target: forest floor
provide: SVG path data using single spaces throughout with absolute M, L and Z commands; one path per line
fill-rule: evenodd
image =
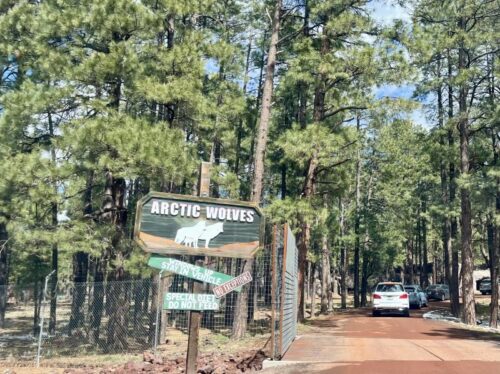
M 449 302 L 431 302 L 428 308 L 412 310 L 410 318 L 395 316 L 372 317 L 370 308 L 338 312 L 329 316 L 321 316 L 311 321 L 307 329 L 303 329 L 286 354 L 278 367 L 264 370 L 264 373 L 282 373 L 361 374 L 384 374 L 396 371 L 409 374 L 426 372 L 428 374 L 457 374 L 496 373 L 500 372 L 500 334 L 482 330 L 475 327 L 468 328 L 456 323 L 422 319 L 423 314 L 432 310 L 445 310 L 449 308 Z M 485 304 L 487 297 L 478 296 L 479 304 Z

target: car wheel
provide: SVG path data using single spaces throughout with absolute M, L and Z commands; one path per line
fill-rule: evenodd
M 373 310 L 372 312 L 372 316 L 375 317 L 381 316 L 380 315 L 380 311 Z
M 486 295 L 486 292 L 482 291 L 481 292 L 482 295 Z
M 410 313 L 409 309 L 407 309 L 405 310 L 403 315 L 406 317 L 410 317 Z

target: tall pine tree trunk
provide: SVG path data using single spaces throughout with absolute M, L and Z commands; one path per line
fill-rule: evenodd
M 328 314 L 328 296 L 331 287 L 330 282 L 330 273 L 331 269 L 330 262 L 330 252 L 328 244 L 328 237 L 327 233 L 323 233 L 322 237 L 321 258 L 321 302 L 320 313 L 324 314 Z
M 362 265 L 361 291 L 361 298 L 360 305 L 363 307 L 367 306 L 368 279 L 369 274 L 368 273 L 369 256 L 370 236 L 368 221 L 367 217 L 365 217 L 365 231 L 363 244 Z M 373 189 L 373 175 L 370 175 L 367 187 L 368 187 L 367 193 L 366 206 L 367 211 L 369 211 L 370 207 Z
M 490 310 L 490 326 L 496 328 L 498 327 L 498 322 L 500 309 L 499 305 L 500 281 L 500 228 L 497 222 L 495 222 L 493 213 L 489 214 L 488 231 L 488 246 L 490 254 L 491 287 L 492 287 Z M 491 135 L 493 154 L 493 165 L 496 167 L 500 166 L 500 145 L 497 140 L 497 134 L 492 130 Z M 495 208 L 493 211 L 498 216 L 500 216 L 500 177 L 496 176 L 496 185 Z
M 56 242 L 52 243 L 51 258 L 51 267 L 54 272 L 50 280 L 50 288 L 49 292 L 50 296 L 50 313 L 48 331 L 51 335 L 55 334 L 57 311 L 57 293 L 58 271 L 58 246 Z M 51 223 L 54 230 L 57 230 L 58 222 L 58 207 L 57 202 L 54 201 L 50 203 L 51 211 Z M 48 115 L 49 135 L 52 140 L 55 134 L 54 130 L 54 126 L 51 113 L 49 111 Z M 52 164 L 55 166 L 57 161 L 56 158 L 56 154 L 55 145 L 52 144 L 50 150 Z M 54 199 L 58 194 L 57 187 L 55 181 L 52 181 L 52 187 L 54 194 Z
M 102 316 L 104 309 L 104 279 L 105 261 L 104 256 L 95 259 L 91 262 L 93 270 L 93 287 L 91 297 L 89 301 L 89 328 L 88 337 L 89 343 L 95 346 L 99 345 Z
M 299 238 L 299 252 L 298 259 L 299 263 L 298 280 L 299 295 L 298 300 L 299 309 L 298 310 L 298 320 L 303 321 L 305 317 L 303 312 L 305 309 L 304 281 L 305 267 L 311 236 L 311 224 L 303 219 L 301 234 Z M 318 145 L 314 144 L 312 147 L 312 154 L 308 162 L 302 195 L 303 199 L 309 199 L 315 194 L 316 184 L 316 175 L 319 164 L 319 152 Z M 326 77 L 321 73 L 316 82 L 314 101 L 313 118 L 316 124 L 323 121 L 325 117 L 325 101 L 326 89 L 325 85 Z M 324 34 L 321 40 L 321 54 L 325 55 L 329 49 L 329 40 Z
M 266 73 L 262 96 L 262 105 L 258 130 L 257 135 L 257 143 L 255 148 L 254 165 L 255 165 L 253 177 L 251 200 L 255 203 L 260 204 L 262 199 L 264 176 L 264 168 L 265 154 L 268 137 L 269 126 L 271 117 L 271 110 L 274 82 L 274 76 L 277 54 L 277 48 L 281 23 L 281 12 L 282 0 L 276 0 L 273 14 L 271 39 L 268 54 L 266 69 Z M 237 302 L 235 314 L 235 318 L 232 331 L 232 338 L 239 339 L 243 337 L 247 329 L 248 307 L 248 287 L 243 287 L 237 298 Z M 243 271 L 252 271 L 254 259 L 244 260 Z
M 279 39 L 279 35 L 281 24 L 281 12 L 282 0 L 276 0 L 273 14 L 271 38 L 270 43 L 267 60 L 266 71 L 262 96 L 262 105 L 258 130 L 257 135 L 257 143 L 255 149 L 254 166 L 255 164 L 252 188 L 252 201 L 260 204 L 263 190 L 264 170 L 265 152 L 268 139 L 269 123 L 270 125 L 272 100 L 274 84 L 274 77 L 277 54 L 277 47 Z
M 472 325 L 476 325 L 473 272 L 474 268 L 474 262 L 472 246 L 472 217 L 470 191 L 468 186 L 463 185 L 460 187 L 461 201 L 461 242 L 462 264 L 461 274 L 462 282 L 463 316 L 463 322 Z M 467 101 L 467 90 L 466 83 L 463 82 L 459 89 L 459 114 L 458 125 L 460 136 L 460 165 L 461 177 L 466 180 L 469 176 L 470 167 L 469 152 L 469 146 L 470 134 Z M 463 73 L 466 69 L 467 52 L 464 47 L 465 41 L 461 40 L 459 50 L 459 58 L 458 65 L 459 73 Z M 465 30 L 466 27 L 464 18 L 460 16 L 459 23 L 459 27 Z
M 360 249 L 361 251 L 360 242 L 360 221 L 361 217 L 360 212 L 361 206 L 361 165 L 360 152 L 358 148 L 356 157 L 355 186 L 355 212 L 354 233 L 355 237 L 354 250 L 354 266 L 353 270 L 354 284 L 354 307 L 356 308 L 360 306 L 360 297 L 359 293 L 360 287 Z M 360 117 L 358 113 L 356 120 L 356 125 L 358 137 L 360 136 Z
M 427 224 L 425 215 L 427 210 L 427 203 L 424 197 L 422 204 L 422 210 L 424 215 L 422 218 L 422 247 L 423 251 L 422 256 L 423 268 L 422 287 L 426 287 L 429 285 L 428 268 L 428 257 L 427 234 Z
M 340 233 L 339 237 L 340 249 L 341 256 L 340 265 L 340 273 L 341 281 L 340 279 L 341 299 L 341 308 L 346 310 L 347 306 L 347 286 L 348 264 L 348 253 L 347 248 L 345 244 L 345 210 L 343 202 L 341 197 L 339 197 L 340 222 L 339 226 Z
M 86 296 L 87 282 L 89 263 L 89 258 L 88 254 L 82 251 L 79 251 L 73 255 L 73 274 L 74 290 L 72 299 L 71 314 L 69 325 L 69 334 L 71 334 L 73 329 L 78 328 L 83 325 L 84 319 L 84 308 L 83 308 Z M 92 192 L 94 180 L 94 171 L 89 169 L 86 181 L 86 187 L 83 198 L 84 207 L 83 212 L 85 216 L 92 214 Z
M 457 220 L 454 216 L 450 218 L 450 234 L 448 244 L 448 248 L 451 248 L 451 273 L 450 290 L 451 312 L 457 318 L 460 314 L 459 285 L 459 254 L 457 241 L 458 227 Z M 452 72 L 453 66 L 449 49 L 447 58 L 448 66 L 448 120 L 452 122 L 454 118 L 454 97 L 453 88 L 451 81 L 453 77 Z M 449 202 L 450 210 L 454 208 L 456 197 L 456 170 L 454 161 L 450 159 L 449 166 L 449 184 Z M 455 150 L 455 137 L 452 123 L 450 123 L 448 130 L 448 150 Z
M 5 223 L 0 223 L 0 328 L 3 328 L 5 325 L 5 316 L 7 304 L 8 292 L 7 293 L 8 283 L 8 234 L 7 229 Z
M 449 213 L 449 189 L 448 185 L 449 181 L 449 177 L 448 173 L 449 169 L 448 164 L 448 156 L 442 156 L 440 163 L 441 193 L 441 202 L 445 210 L 444 218 L 442 226 L 442 238 L 444 277 L 449 286 L 451 279 L 451 254 L 452 250 L 451 245 L 451 223 Z M 439 140 L 444 155 L 449 153 L 444 151 L 448 148 L 444 126 L 444 115 L 443 92 L 443 88 L 441 84 L 437 90 L 438 127 L 442 131 Z M 439 80 L 441 77 L 441 57 L 439 55 L 437 71 Z M 433 282 L 437 284 L 437 277 L 434 276 Z M 434 271 L 436 272 L 435 266 Z

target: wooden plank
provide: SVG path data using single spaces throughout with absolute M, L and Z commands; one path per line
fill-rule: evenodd
M 211 166 L 212 166 L 210 162 L 203 162 L 202 161 L 200 170 L 199 189 L 199 196 L 202 197 L 208 197 L 210 194 L 210 178 Z
M 197 361 L 198 355 L 199 337 L 199 333 L 201 318 L 201 312 L 193 310 L 189 312 L 188 343 L 186 361 L 186 374 L 197 374 Z M 203 283 L 195 281 L 193 287 L 193 294 L 200 294 L 203 290 Z M 203 260 L 200 259 L 196 261 L 196 265 L 199 266 L 203 265 Z
M 188 345 L 186 357 L 186 374 L 197 374 L 197 365 L 199 342 L 199 334 L 201 318 L 201 311 L 189 311 L 189 326 Z M 202 178 L 203 164 L 200 168 L 200 178 L 198 195 L 202 195 L 202 191 L 209 191 L 210 179 Z M 195 280 L 193 286 L 193 294 L 201 294 L 203 291 L 203 283 Z M 195 266 L 202 268 L 204 263 L 203 259 L 198 257 L 195 262 Z

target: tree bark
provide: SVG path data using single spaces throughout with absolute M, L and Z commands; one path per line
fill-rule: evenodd
M 7 229 L 5 223 L 0 223 L 0 328 L 3 328 L 5 325 L 5 316 L 7 304 L 8 294 L 8 234 Z
M 239 174 L 241 153 L 241 143 L 243 135 L 243 118 L 240 118 L 238 124 L 236 138 L 235 161 L 233 172 L 237 175 Z M 247 48 L 246 58 L 243 83 L 243 93 L 246 97 L 247 89 L 247 85 L 249 78 L 249 73 L 250 61 L 252 46 L 252 42 L 253 40 L 251 35 L 250 37 Z
M 257 141 L 254 153 L 254 170 L 251 199 L 255 204 L 260 204 L 262 199 L 264 176 L 264 168 L 265 154 L 268 137 L 268 133 L 271 116 L 271 108 L 274 83 L 274 75 L 276 63 L 277 52 L 277 48 L 281 23 L 281 10 L 282 0 L 276 0 L 273 14 L 271 39 L 268 54 L 266 69 L 266 73 L 262 96 L 262 105 L 258 130 L 257 135 Z M 238 296 L 232 333 L 232 338 L 237 339 L 242 339 L 247 329 L 248 307 L 248 286 L 243 288 Z M 252 271 L 254 259 L 244 260 L 243 271 Z
M 104 257 L 96 259 L 92 262 L 93 272 L 93 288 L 91 297 L 89 301 L 89 333 L 88 337 L 89 341 L 92 345 L 98 346 L 99 344 L 101 325 L 102 316 L 104 309 L 104 276 L 105 262 Z
M 347 306 L 347 285 L 348 263 L 348 255 L 347 248 L 344 242 L 345 238 L 345 208 L 341 197 L 339 197 L 340 222 L 339 226 L 340 233 L 339 237 L 340 249 L 341 256 L 340 265 L 340 273 L 341 279 L 340 283 L 341 295 L 341 308 L 346 310 Z
M 457 318 L 460 314 L 459 285 L 459 254 L 457 242 L 458 226 L 456 217 L 452 216 L 450 219 L 450 234 L 448 244 L 448 248 L 451 248 L 451 271 L 450 292 L 451 312 Z M 449 49 L 448 52 L 448 120 L 451 121 L 454 117 L 454 100 L 453 87 L 451 83 L 453 77 L 452 72 L 453 67 Z M 454 208 L 456 197 L 456 170 L 454 161 L 450 161 L 449 166 L 449 184 L 449 202 L 450 210 Z M 453 127 L 450 126 L 448 130 L 448 146 L 450 150 L 455 150 L 455 141 Z
M 360 306 L 364 307 L 367 306 L 368 278 L 369 274 L 368 275 L 369 253 L 370 235 L 368 221 L 368 217 L 365 217 L 365 232 L 364 237 L 363 248 L 362 261 L 363 259 L 362 268 L 361 296 Z M 367 193 L 366 204 L 366 210 L 369 211 L 371 203 L 373 188 L 373 175 L 370 175 L 367 187 L 368 187 Z
M 303 310 L 305 310 L 304 303 L 304 281 L 305 267 L 311 236 L 311 225 L 303 219 L 301 234 L 299 238 L 299 244 L 298 248 L 299 252 L 298 286 L 299 290 L 298 303 L 299 307 L 298 312 L 298 321 L 302 322 L 305 318 Z M 308 162 L 302 195 L 303 198 L 308 199 L 312 197 L 315 193 L 316 185 L 316 175 L 319 164 L 319 150 L 317 144 L 312 144 L 312 154 Z M 314 102 L 313 118 L 316 124 L 323 121 L 325 116 L 325 79 L 324 74 L 321 74 L 316 83 Z M 329 49 L 329 40 L 324 34 L 321 43 L 321 54 L 325 55 Z
M 360 265 L 360 226 L 361 214 L 360 216 L 361 203 L 360 198 L 361 200 L 361 165 L 360 152 L 358 148 L 356 159 L 355 184 L 355 212 L 354 233 L 355 237 L 354 250 L 354 266 L 353 270 L 354 284 L 354 307 L 356 308 L 360 306 L 360 296 L 359 291 L 360 287 L 360 279 L 359 275 Z M 357 133 L 360 137 L 360 118 L 357 114 L 356 121 Z
M 494 222 L 494 215 L 492 212 L 489 216 L 488 229 L 488 246 L 490 254 L 490 266 L 492 290 L 490 308 L 490 326 L 496 328 L 498 327 L 498 322 L 500 310 L 499 304 L 500 292 L 500 239 L 500 228 L 498 224 Z M 497 134 L 492 130 L 491 135 L 493 154 L 493 165 L 496 167 L 500 166 L 500 144 L 497 144 Z M 495 212 L 497 216 L 500 216 L 500 177 L 496 176 L 496 181 Z
M 262 96 L 262 105 L 258 130 L 254 161 L 255 166 L 254 171 L 254 175 L 252 187 L 252 201 L 260 204 L 263 190 L 264 168 L 265 154 L 268 137 L 268 133 L 271 116 L 271 106 L 272 102 L 274 74 L 275 70 L 277 54 L 277 48 L 281 23 L 281 12 L 282 0 L 276 0 L 273 14 L 272 25 L 272 30 L 270 43 L 267 60 L 266 72 Z
M 462 318 L 464 323 L 472 325 L 476 325 L 473 272 L 474 268 L 474 262 L 472 246 L 472 220 L 471 203 L 469 187 L 463 185 L 460 187 L 461 201 L 461 241 L 462 263 L 461 275 L 462 281 L 463 316 Z M 460 136 L 460 165 L 461 177 L 465 179 L 469 177 L 470 164 L 469 155 L 469 144 L 470 134 L 467 103 L 467 90 L 466 83 L 462 83 L 459 89 L 459 115 L 458 124 Z M 463 48 L 464 41 L 461 40 L 459 50 L 459 59 L 458 66 L 459 72 L 463 72 L 466 68 L 467 51 Z M 459 23 L 459 27 L 465 30 L 466 27 L 464 18 L 460 16 Z
M 316 264 L 312 263 L 311 264 L 311 277 L 310 275 L 311 281 L 310 304 L 311 304 L 310 311 L 310 317 L 313 318 L 316 316 L 316 293 L 317 289 L 316 284 Z
M 328 296 L 331 287 L 330 282 L 330 273 L 331 269 L 330 262 L 330 251 L 328 245 L 328 236 L 325 232 L 322 236 L 321 259 L 321 301 L 320 314 L 328 314 Z
M 426 288 L 429 284 L 428 267 L 428 257 L 427 234 L 427 224 L 425 214 L 427 210 L 427 205 L 425 198 L 422 204 L 422 210 L 424 214 L 424 217 L 422 217 L 422 237 L 423 255 L 422 253 L 423 261 L 423 269 L 422 286 Z
M 71 314 L 69 325 L 68 328 L 70 336 L 73 329 L 81 327 L 84 322 L 84 308 L 83 308 L 86 296 L 87 280 L 89 264 L 89 258 L 88 254 L 82 251 L 78 251 L 73 256 L 73 274 L 74 290 L 72 299 Z M 84 207 L 83 212 L 84 215 L 88 215 L 92 214 L 92 194 L 94 179 L 94 171 L 90 169 L 86 181 L 86 187 L 83 198 Z
M 236 305 L 235 314 L 231 337 L 234 339 L 239 339 L 243 338 L 245 334 L 247 329 L 248 308 L 249 286 L 244 286 L 237 297 L 237 301 Z M 254 261 L 253 259 L 241 261 L 244 263 L 243 266 L 242 273 L 247 271 L 252 272 Z
M 449 198 L 449 186 L 448 188 L 449 179 L 448 170 L 449 172 L 448 160 L 446 156 L 442 156 L 440 163 L 441 193 L 441 202 L 445 210 L 445 215 L 442 226 L 442 234 L 443 258 L 444 276 L 448 285 L 450 285 L 451 277 L 451 251 L 452 253 L 450 233 L 451 229 Z M 447 154 L 446 150 L 448 146 L 446 140 L 446 136 L 444 126 L 443 88 L 441 84 L 437 90 L 438 127 L 442 132 L 439 139 L 440 144 L 443 150 L 443 154 Z M 438 60 L 438 79 L 441 79 L 441 57 Z M 433 282 L 437 284 L 437 278 L 435 274 Z
M 57 294 L 58 272 L 58 244 L 54 241 L 52 245 L 51 262 L 51 267 L 54 272 L 50 280 L 50 313 L 48 329 L 48 334 L 55 335 L 57 312 Z M 51 211 L 51 221 L 54 231 L 57 230 L 58 222 L 58 204 L 54 201 L 50 203 Z M 54 127 L 51 113 L 48 113 L 49 134 L 51 139 L 55 136 Z M 57 161 L 56 158 L 56 153 L 55 146 L 51 145 L 50 151 L 52 164 L 55 167 Z M 57 187 L 54 180 L 52 183 L 52 188 L 54 193 L 54 197 L 58 195 Z

